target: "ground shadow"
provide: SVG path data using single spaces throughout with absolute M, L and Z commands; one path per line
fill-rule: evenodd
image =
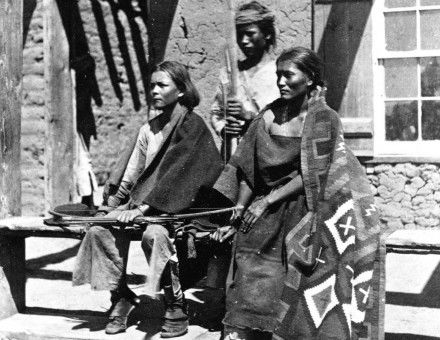
M 437 266 L 420 294 L 415 294 L 396 292 L 386 292 L 386 303 L 388 304 L 405 306 L 420 307 L 436 308 L 440 308 L 440 264 Z

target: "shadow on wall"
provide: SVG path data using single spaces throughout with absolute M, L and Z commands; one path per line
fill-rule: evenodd
M 28 1 L 23 1 L 23 46 L 24 48 L 26 42 L 27 36 L 32 18 L 32 17 L 37 5 L 37 0 L 26 0 Z
M 122 0 L 117 2 L 114 0 L 105 0 L 110 5 L 118 40 L 118 44 L 125 69 L 134 109 L 137 111 L 141 108 L 141 103 L 134 69 L 125 34 L 127 29 L 117 15 L 121 10 L 126 16 L 136 58 L 139 65 L 141 79 L 144 87 L 145 99 L 148 103 L 149 83 L 149 76 L 151 67 L 163 59 L 178 1 L 172 0 L 166 0 L 156 1 L 152 0 L 144 1 Z M 103 1 L 95 0 L 90 0 L 98 31 L 112 86 L 119 101 L 123 101 L 123 95 L 119 83 L 117 70 L 112 51 L 101 3 Z M 142 37 L 140 28 L 136 18 L 140 18 L 146 27 L 148 33 L 148 37 Z M 147 60 L 147 52 L 144 48 L 144 40 L 148 38 L 148 50 L 149 60 Z
M 149 0 L 145 1 L 129 0 L 89 0 L 94 17 L 104 56 L 113 90 L 119 101 L 123 102 L 123 92 L 121 88 L 117 69 L 102 7 L 104 2 L 110 5 L 112 17 L 117 35 L 119 49 L 128 82 L 133 108 L 137 111 L 141 109 L 140 93 L 126 36 L 127 30 L 130 35 L 137 62 L 139 65 L 140 75 L 145 95 L 145 101 L 148 102 L 149 84 L 149 77 L 151 66 L 163 60 L 178 1 L 174 0 Z M 75 70 L 77 123 L 78 132 L 83 136 L 87 146 L 89 146 L 90 138 L 96 135 L 96 127 L 92 109 L 92 99 L 98 107 L 102 105 L 101 94 L 95 73 L 95 61 L 90 54 L 89 45 L 84 29 L 78 2 L 57 0 L 58 5 L 69 42 L 70 52 L 70 67 Z M 23 22 L 24 30 L 23 43 L 25 42 L 33 14 L 37 5 L 37 0 L 24 1 L 23 16 Z M 148 30 L 148 36 L 142 36 L 138 17 Z M 129 27 L 124 26 L 119 17 L 120 12 L 124 12 Z M 148 52 L 144 49 L 146 39 L 148 42 Z
M 322 5 L 331 6 L 320 43 L 318 53 L 324 61 L 325 67 L 323 78 L 328 81 L 327 99 L 329 106 L 338 111 L 341 105 L 343 98 L 352 70 L 355 59 L 358 52 L 371 10 L 372 5 L 370 1 L 340 2 L 342 3 L 335 2 L 331 4 L 326 1 L 321 0 L 315 5 Z

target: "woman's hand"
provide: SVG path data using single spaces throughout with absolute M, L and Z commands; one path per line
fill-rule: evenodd
M 244 215 L 243 220 L 243 224 L 240 230 L 244 233 L 248 232 L 253 226 L 258 219 L 266 212 L 270 204 L 266 196 L 260 198 L 255 200 L 248 208 L 245 212 Z
M 122 223 L 129 223 L 133 222 L 136 217 L 143 216 L 142 212 L 137 208 L 134 209 L 121 211 L 119 215 L 117 216 L 117 220 Z
M 212 234 L 210 236 L 211 239 L 220 243 L 222 243 L 232 237 L 236 232 L 237 231 L 235 227 L 231 226 L 225 226 L 219 228 Z

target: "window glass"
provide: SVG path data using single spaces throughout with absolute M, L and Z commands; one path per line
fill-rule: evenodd
M 425 50 L 428 49 L 440 49 L 440 10 L 432 10 L 428 11 L 420 11 L 420 28 L 421 48 Z
M 417 109 L 417 101 L 397 101 L 393 102 L 385 102 L 385 112 L 386 140 L 391 141 L 412 141 L 417 140 L 418 134 Z
M 407 59 L 388 59 L 384 61 L 385 71 L 385 93 L 387 98 L 392 98 L 413 97 L 417 96 L 417 62 L 415 58 L 409 58 Z
M 388 8 L 404 7 L 415 6 L 415 0 L 385 0 L 385 6 Z M 435 0 L 430 0 L 433 1 Z
M 422 101 L 422 140 L 440 140 L 440 101 L 432 101 L 428 100 L 426 101 Z
M 440 96 L 440 57 L 432 57 L 428 58 L 420 58 L 421 74 L 421 88 L 422 96 L 427 97 Z
M 404 51 L 415 50 L 417 46 L 416 41 L 416 11 L 411 11 L 409 12 L 405 12 L 385 13 L 385 35 L 386 49 L 389 51 Z

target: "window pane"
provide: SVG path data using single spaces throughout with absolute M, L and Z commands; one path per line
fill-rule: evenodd
M 415 58 L 409 59 L 388 59 L 384 61 L 385 71 L 385 93 L 387 98 L 416 97 L 417 95 L 417 62 Z
M 440 57 L 432 57 L 428 58 L 421 58 L 420 62 L 421 68 L 421 86 L 422 96 L 440 96 Z
M 420 6 L 427 6 L 436 5 L 440 5 L 440 0 L 421 0 L 420 4 L 422 5 Z
M 417 101 L 408 102 L 404 102 L 389 102 L 385 103 L 385 109 L 386 141 L 412 141 L 417 140 L 418 133 L 417 116 Z
M 415 0 L 385 0 L 385 6 L 388 8 L 404 7 L 415 6 Z
M 440 24 L 439 26 L 440 18 L 440 10 L 434 10 L 430 11 L 421 11 L 420 14 L 421 41 L 421 49 L 436 49 L 440 48 Z
M 422 140 L 440 140 L 440 101 L 422 101 Z
M 408 12 L 385 13 L 385 29 L 386 45 L 386 49 L 390 51 L 401 51 L 416 50 L 416 11 L 412 11 Z

